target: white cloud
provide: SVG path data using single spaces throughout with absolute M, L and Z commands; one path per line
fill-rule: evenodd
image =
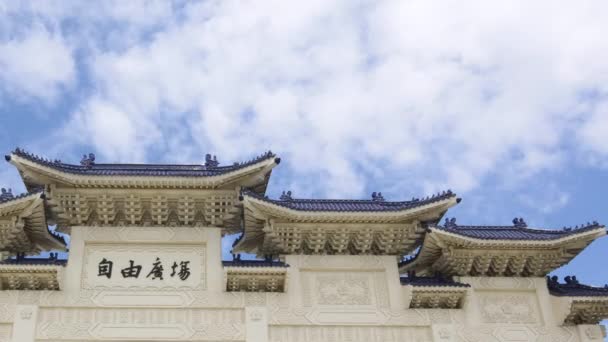
M 71 86 L 75 80 L 75 66 L 71 50 L 60 34 L 50 32 L 42 26 L 36 25 L 21 36 L 13 37 L 4 41 L 0 40 L 0 90 L 13 97 L 22 98 L 32 97 L 48 102 L 55 100 L 61 90 Z
M 580 131 L 580 137 L 584 145 L 588 147 L 592 151 L 597 153 L 605 157 L 608 156 L 608 101 L 603 101 L 596 106 L 591 112 L 588 119 L 585 123 Z
M 87 43 L 68 35 L 70 40 L 87 46 L 84 58 L 95 93 L 72 114 L 65 139 L 81 144 L 84 137 L 74 137 L 75 126 L 106 160 L 142 160 L 161 153 L 168 160 L 201 160 L 205 152 L 216 152 L 224 163 L 272 148 L 282 155 L 299 186 L 296 195 L 320 192 L 331 197 L 358 196 L 367 191 L 366 182 L 379 184 L 384 192 L 398 196 L 414 190 L 435 191 L 447 186 L 465 192 L 475 189 L 488 175 L 499 176 L 503 183 L 515 182 L 547 169 L 555 169 L 582 149 L 601 159 L 607 154 L 600 135 L 606 122 L 606 110 L 580 111 L 581 93 L 590 90 L 605 94 L 608 77 L 608 42 L 605 38 L 608 3 L 600 1 L 554 5 L 551 1 L 502 3 L 445 1 L 273 1 L 259 2 L 226 0 L 174 5 L 132 3 L 122 8 L 92 6 L 78 21 L 79 29 L 96 42 Z M 58 20 L 70 14 L 45 14 Z M 282 180 L 282 185 L 296 187 L 296 182 Z M 145 19 L 147 13 L 160 24 Z

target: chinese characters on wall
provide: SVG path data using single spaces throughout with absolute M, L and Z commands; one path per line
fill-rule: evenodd
M 167 270 L 168 275 L 165 273 L 165 269 L 163 263 L 159 257 L 156 257 L 155 261 L 146 269 L 147 273 L 146 278 L 153 280 L 157 279 L 162 281 L 166 276 L 178 278 L 182 281 L 187 280 L 191 274 L 189 265 L 191 261 L 175 261 L 169 266 L 170 272 Z M 134 260 L 129 260 L 127 267 L 120 269 L 120 275 L 124 278 L 138 278 L 146 272 L 141 273 L 144 266 L 136 264 Z M 110 280 L 112 278 L 114 269 L 114 262 L 104 257 L 98 264 L 98 277 L 106 277 Z

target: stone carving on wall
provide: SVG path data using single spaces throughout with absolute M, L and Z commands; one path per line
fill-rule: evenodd
M 30 304 L 51 307 L 96 307 L 111 307 L 140 306 L 196 308 L 243 308 L 245 304 L 243 293 L 231 292 L 212 293 L 205 291 L 144 291 L 136 292 L 89 290 L 82 290 L 69 293 L 61 291 L 0 291 L 0 295 L 12 294 L 8 299 L 2 299 L 6 306 L 6 311 L 4 305 L 0 305 L 0 322 L 12 322 L 14 314 L 14 304 Z
M 510 342 L 521 341 L 550 342 L 578 342 L 579 340 L 574 327 L 554 327 L 552 328 L 526 325 L 514 326 L 501 326 L 497 327 L 487 326 L 474 326 L 456 325 L 457 331 L 458 341 L 471 342 Z
M 12 325 L 10 324 L 0 324 L 0 342 L 2 342 L 7 341 L 5 342 L 11 341 L 12 333 Z
M 474 278 L 467 279 L 467 283 L 477 288 L 500 289 L 534 289 L 535 285 L 534 280 L 530 278 L 514 277 L 513 278 L 507 277 L 476 277 Z
M 316 281 L 317 302 L 321 305 L 371 305 L 371 291 L 368 277 L 347 275 L 346 276 L 334 275 L 327 275 L 325 276 L 317 276 Z
M 481 308 L 482 320 L 487 323 L 536 323 L 538 312 L 535 295 L 531 293 L 527 294 L 495 293 L 479 294 L 479 300 Z
M 15 306 L 14 304 L 0 304 L 0 323 L 12 322 L 14 320 L 14 316 Z
M 601 340 L 603 336 L 602 335 L 601 330 L 594 326 L 592 327 L 586 327 L 584 330 L 585 336 L 590 340 Z
M 318 305 L 323 306 L 357 306 L 380 307 L 388 307 L 388 301 L 386 277 L 384 272 L 313 272 L 306 271 L 301 272 L 302 282 L 302 298 L 303 306 L 310 307 Z
M 447 324 L 463 321 L 462 317 L 463 313 L 459 310 L 431 309 L 400 310 L 384 309 L 377 310 L 369 310 L 362 312 L 355 312 L 355 314 L 362 313 L 367 315 L 368 320 L 367 324 L 374 324 L 380 326 L 428 326 L 434 323 Z M 269 309 L 269 324 L 274 325 L 308 325 L 331 324 L 325 321 L 320 317 L 319 313 L 329 312 L 336 313 L 336 311 L 331 309 L 327 310 L 323 309 L 309 308 L 294 308 L 283 305 L 271 305 Z M 347 321 L 349 319 L 348 313 L 353 311 L 347 311 L 342 314 Z
M 334 268 L 357 269 L 376 269 L 383 268 L 382 258 L 377 256 L 351 256 L 353 255 L 341 256 L 333 255 L 329 257 L 321 255 L 308 255 L 301 258 L 300 268 Z
M 67 308 L 41 308 L 39 313 L 36 338 L 44 340 L 53 339 L 85 340 L 106 339 L 130 339 L 135 338 L 190 340 L 210 340 L 214 341 L 225 340 L 244 340 L 244 309 L 234 309 L 131 309 Z
M 205 228 L 195 227 L 151 227 L 127 226 L 125 227 L 87 227 L 80 230 L 83 235 L 83 240 L 87 242 L 126 241 L 135 241 L 139 242 L 154 241 L 177 242 L 184 242 L 188 243 L 199 242 L 205 242 L 208 238 Z
M 339 341 L 360 342 L 398 342 L 407 341 L 428 342 L 432 341 L 430 329 L 426 327 L 377 327 L 343 326 L 311 327 L 287 326 L 282 326 L 278 327 L 272 326 L 269 331 L 269 338 L 270 342 L 331 342 Z

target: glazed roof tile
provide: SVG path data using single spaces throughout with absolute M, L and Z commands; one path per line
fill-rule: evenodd
M 594 230 L 605 227 L 596 222 L 588 223 L 581 226 L 563 228 L 558 230 L 540 229 L 529 229 L 523 219 L 514 219 L 514 224 L 511 226 L 485 226 L 457 225 L 454 219 L 446 219 L 446 223 L 442 226 L 437 226 L 438 229 L 464 236 L 478 239 L 489 240 L 553 240 L 562 238 L 568 236 L 582 233 L 588 231 Z
M 289 265 L 283 262 L 279 261 L 255 260 L 234 260 L 230 261 L 222 261 L 223 267 L 289 267 Z
M 2 193 L 0 196 L 0 204 L 18 200 L 35 194 L 41 194 L 41 196 L 43 192 L 42 189 L 24 193 L 15 196 L 13 195 L 11 190 L 10 189 L 6 190 L 7 189 L 2 188 Z
M 599 296 L 608 297 L 608 285 L 601 287 L 597 287 L 581 284 L 578 281 L 575 276 L 569 276 L 565 277 L 565 283 L 559 283 L 556 275 L 552 277 L 547 277 L 547 281 L 549 292 L 553 295 L 557 296 L 578 297 L 584 296 L 585 297 L 595 297 Z
M 401 285 L 408 285 L 424 287 L 470 287 L 470 285 L 468 284 L 457 282 L 449 278 L 437 276 L 431 277 L 408 276 L 400 277 Z
M 383 199 L 361 200 L 333 199 L 300 199 L 292 198 L 290 193 L 281 195 L 281 199 L 271 199 L 252 192 L 248 190 L 244 190 L 243 195 L 250 196 L 259 200 L 290 209 L 300 211 L 331 212 L 384 212 L 399 211 L 418 207 L 451 198 L 456 197 L 456 194 L 449 190 L 432 196 L 421 199 L 415 198 L 409 201 L 385 201 Z
M 0 265 L 54 265 L 65 266 L 67 263 L 67 259 L 60 259 L 56 256 L 49 256 L 48 258 L 38 257 L 14 257 L 10 258 L 0 261 Z
M 218 166 L 217 160 L 212 160 L 206 165 L 150 164 L 99 164 L 94 162 L 94 155 L 85 158 L 81 161 L 81 165 L 70 164 L 64 163 L 59 160 L 49 160 L 17 148 L 13 154 L 41 165 L 66 173 L 81 175 L 110 176 L 159 176 L 196 177 L 208 177 L 220 175 L 241 169 L 268 159 L 273 158 L 278 164 L 280 160 L 275 154 L 270 151 L 248 161 L 227 166 Z M 5 157 L 9 162 L 11 158 L 10 155 Z

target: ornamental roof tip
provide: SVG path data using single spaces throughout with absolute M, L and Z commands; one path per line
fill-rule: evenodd
M 306 199 L 294 198 L 290 191 L 284 191 L 278 199 L 271 199 L 266 196 L 254 193 L 248 189 L 242 189 L 242 196 L 249 196 L 268 203 L 299 211 L 354 212 L 385 212 L 406 210 L 449 199 L 456 196 L 450 191 L 446 191 L 421 199 L 416 198 L 409 201 L 385 201 L 380 193 L 381 201 L 378 197 L 380 194 L 376 193 L 375 198 L 369 199 Z
M 371 195 L 373 201 L 383 201 L 385 200 L 381 192 L 375 193 L 377 192 L 373 192 Z
M 280 197 L 280 200 L 285 201 L 291 201 L 293 199 L 292 196 L 292 191 L 283 191 Z
M 95 163 L 95 154 L 89 152 L 88 157 L 85 153 L 83 156 L 80 162 L 81 165 L 87 167 L 87 168 L 91 168 Z
M 11 188 L 5 189 L 7 188 L 1 188 L 0 201 L 0 202 L 4 202 L 10 200 L 14 198 L 14 196 Z
M 207 169 L 211 169 L 216 168 L 219 166 L 219 163 L 216 155 L 211 156 L 211 154 L 206 154 L 205 157 L 205 162 L 204 164 Z M 236 162 L 235 165 L 237 165 Z
M 12 190 L 13 189 L 7 188 L 9 189 L 3 188 L 0 191 L 1 191 L 0 196 L 0 203 L 4 203 L 14 201 L 35 194 L 39 194 L 43 195 L 43 189 L 41 188 L 34 189 L 33 191 L 22 193 L 18 195 L 13 195 Z
M 51 160 L 26 151 L 18 147 L 12 153 L 12 154 L 44 166 L 60 171 L 72 174 L 108 176 L 172 176 L 201 177 L 214 176 L 245 168 L 271 158 L 278 164 L 280 160 L 275 154 L 269 151 L 247 161 L 234 163 L 233 165 L 219 166 L 219 162 L 217 156 L 209 154 L 206 155 L 204 164 L 181 165 L 179 164 L 135 164 L 123 163 L 105 164 L 97 162 L 95 154 L 91 153 L 83 155 L 80 161 L 79 165 L 64 163 L 60 159 Z M 11 156 L 6 156 L 7 161 L 11 161 Z
M 576 276 L 570 275 L 564 277 L 564 283 L 560 283 L 558 276 L 547 276 L 547 285 L 551 294 L 557 296 L 603 296 L 608 297 L 608 284 L 606 284 L 602 287 L 598 287 L 582 284 L 579 281 Z

